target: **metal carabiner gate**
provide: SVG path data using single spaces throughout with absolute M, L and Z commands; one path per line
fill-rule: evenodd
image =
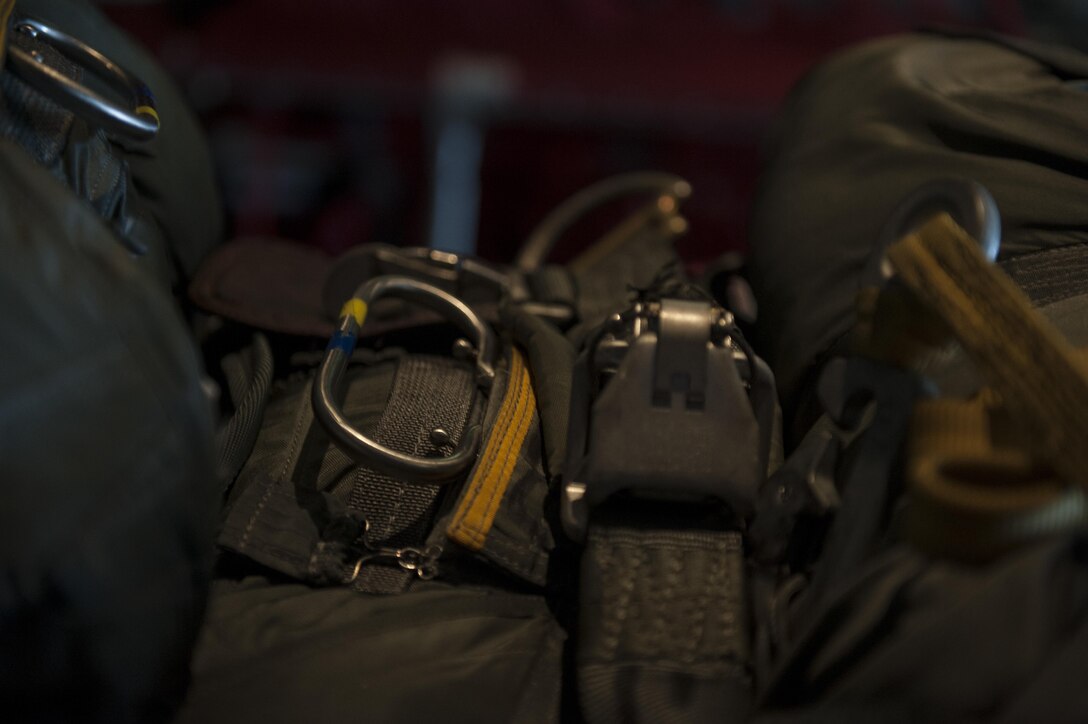
M 15 35 L 22 35 L 46 43 L 63 55 L 100 79 L 112 89 L 126 97 L 132 107 L 125 108 L 46 64 L 41 54 L 21 48 L 10 37 L 6 50 L 6 67 L 15 75 L 40 93 L 89 122 L 115 134 L 139 141 L 150 141 L 158 132 L 160 123 L 153 95 L 147 85 L 132 73 L 81 41 L 39 20 L 24 17 L 14 19 L 12 25 Z
M 479 425 L 468 426 L 452 455 L 442 458 L 425 458 L 395 451 L 371 439 L 351 425 L 342 412 L 335 396 L 335 390 L 349 362 L 369 307 L 375 300 L 384 297 L 398 297 L 421 304 L 444 316 L 468 336 L 475 349 L 477 385 L 485 389 L 489 387 L 495 375 L 491 362 L 496 346 L 492 331 L 470 308 L 455 297 L 434 286 L 407 277 L 383 276 L 364 282 L 343 306 L 337 328 L 328 345 L 313 386 L 312 401 L 315 416 L 339 447 L 354 460 L 385 473 L 398 476 L 405 482 L 427 484 L 450 479 L 467 469 L 475 460 L 482 435 Z

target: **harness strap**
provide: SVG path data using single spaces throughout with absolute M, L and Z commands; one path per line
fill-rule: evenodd
M 1031 540 L 1082 525 L 1088 518 L 1088 501 L 1082 488 L 1065 484 L 1050 467 L 1033 456 L 1018 440 L 1014 425 L 992 392 L 987 391 L 972 400 L 936 399 L 920 401 L 915 405 L 907 449 L 907 477 L 910 487 L 910 504 L 904 513 L 903 534 L 919 548 L 932 554 L 968 561 L 986 561 Z
M 221 364 L 235 412 L 217 434 L 220 478 L 227 487 L 234 481 L 252 452 L 258 436 L 271 387 L 274 368 L 272 351 L 267 338 L 261 332 L 254 332 L 250 345 L 224 356 Z
M 1027 254 L 1002 261 L 1000 267 L 1028 296 L 1036 307 L 1042 307 L 1088 293 L 1088 244 L 1079 243 Z
M 656 510 L 640 522 L 630 506 L 623 506 L 623 515 L 598 517 L 590 528 L 582 561 L 577 665 L 581 708 L 588 722 L 730 721 L 743 715 L 749 707 L 748 660 L 743 549 L 740 532 L 663 524 L 659 504 L 652 505 Z
M 474 383 L 471 368 L 452 359 L 407 357 L 400 362 L 387 405 L 373 435 L 376 441 L 395 450 L 419 456 L 452 451 L 460 438 L 472 405 Z M 366 467 L 359 467 L 354 476 L 354 483 L 348 498 L 348 509 L 370 522 L 369 543 L 383 547 L 398 548 L 423 545 L 431 527 L 443 485 L 407 483 Z M 352 584 L 357 591 L 370 593 L 396 593 L 406 590 L 415 577 L 414 571 L 387 565 L 363 566 Z M 444 436 L 434 434 L 435 429 L 444 431 Z
M 266 419 L 254 451 L 241 474 L 219 540 L 221 546 L 295 579 L 323 585 L 350 583 L 359 591 L 389 593 L 402 591 L 423 574 L 423 564 L 434 568 L 424 546 L 439 502 L 437 486 L 408 484 L 359 466 L 330 441 L 328 435 L 315 420 L 307 389 L 287 388 L 284 399 L 292 401 L 293 415 L 270 402 L 271 421 Z M 473 403 L 472 366 L 446 357 L 408 356 L 396 363 L 376 366 L 346 385 L 344 414 L 357 423 L 368 420 L 377 429 L 373 437 L 399 451 L 430 455 L 457 443 Z M 449 440 L 432 440 L 432 429 L 442 426 Z
M 994 269 L 980 253 L 975 242 L 948 215 L 940 215 L 890 247 L 886 255 L 902 281 L 923 304 L 942 319 L 1000 397 L 1027 448 L 1040 459 L 1048 461 L 1064 480 L 1084 486 L 1088 483 L 1088 389 L 1088 371 L 1080 365 L 1074 350 L 1055 327 L 1032 308 L 1030 301 L 1011 280 Z
M 496 419 L 484 444 L 481 455 L 452 521 L 447 528 L 447 536 L 455 542 L 475 551 L 482 549 L 493 524 L 498 508 L 512 479 L 516 463 L 536 414 L 536 400 L 522 353 L 514 348 L 507 391 Z
M 633 288 L 649 288 L 664 267 L 677 264 L 679 259 L 673 242 L 687 231 L 687 222 L 678 212 L 678 204 L 670 197 L 664 197 L 632 214 L 570 262 L 568 266 L 577 287 L 577 308 L 580 320 L 596 325 L 609 315 L 628 307 Z
M 940 216 L 888 248 L 887 256 L 908 294 L 882 294 L 871 303 L 875 314 L 892 332 L 870 337 L 870 349 L 911 364 L 949 335 L 957 339 L 991 387 L 970 399 L 943 398 L 916 402 L 907 443 L 906 472 L 910 503 L 903 517 L 903 535 L 928 553 L 970 561 L 986 561 L 1032 539 L 1064 531 L 1088 521 L 1085 435 L 1088 431 L 1088 367 L 1085 360 L 1037 310 L 1022 289 L 983 258 L 974 241 L 947 216 Z M 1008 269 L 1037 301 L 1056 302 L 1073 295 L 1084 285 L 1074 277 L 1084 264 L 1083 248 L 1076 247 L 1023 259 Z

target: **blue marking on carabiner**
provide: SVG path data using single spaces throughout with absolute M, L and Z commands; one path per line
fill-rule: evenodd
M 345 355 L 349 357 L 353 354 L 356 343 L 356 335 L 346 332 L 342 330 L 338 330 L 330 339 L 325 351 L 331 351 L 337 349 L 341 350 Z

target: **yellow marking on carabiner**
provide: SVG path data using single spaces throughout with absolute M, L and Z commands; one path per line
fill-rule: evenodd
M 367 315 L 368 307 L 367 303 L 360 299 L 356 298 L 352 298 L 342 306 L 340 317 L 349 316 L 353 317 L 357 325 L 361 327 Z
M 135 111 L 137 115 L 144 115 L 151 116 L 155 121 L 157 123 L 161 124 L 160 118 L 155 108 L 149 105 L 141 105 L 136 108 Z

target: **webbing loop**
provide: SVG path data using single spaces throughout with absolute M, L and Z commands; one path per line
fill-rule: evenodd
M 899 278 L 917 299 L 941 318 L 1008 409 L 1027 447 L 1050 464 L 1067 480 L 1088 487 L 1088 387 L 1088 373 L 1078 362 L 1076 351 L 1050 322 L 1033 309 L 1029 299 L 1005 276 L 988 263 L 972 238 L 946 214 L 942 214 L 888 249 L 888 258 Z
M 905 525 L 906 534 L 928 550 L 974 561 L 991 557 L 1023 541 L 1063 530 L 1088 520 L 1084 493 L 1088 480 L 1088 366 L 1054 326 L 1034 309 L 1025 294 L 986 259 L 975 240 L 946 214 L 941 214 L 887 249 L 887 258 L 899 281 L 915 301 L 960 343 L 990 387 L 977 400 L 928 400 L 915 407 L 907 475 L 912 503 Z

